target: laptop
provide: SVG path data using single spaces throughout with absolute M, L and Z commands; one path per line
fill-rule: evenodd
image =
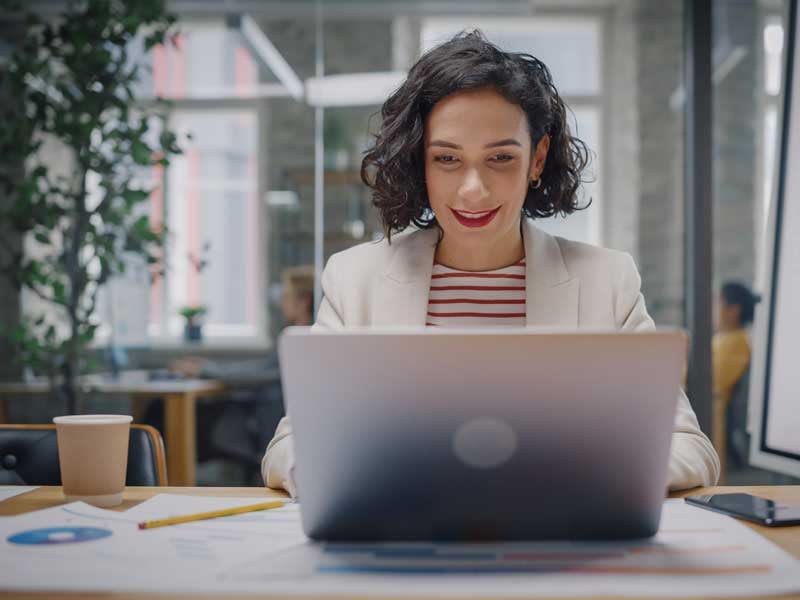
M 563 332 L 526 329 L 312 331 L 308 328 L 287 328 L 278 342 L 284 395 L 293 427 L 296 461 L 295 474 L 304 531 L 311 539 L 331 541 L 490 541 L 573 539 L 580 540 L 646 538 L 656 533 L 668 481 L 668 462 L 674 418 L 687 345 L 685 332 Z

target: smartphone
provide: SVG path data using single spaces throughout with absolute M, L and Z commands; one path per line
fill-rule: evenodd
M 800 525 L 800 505 L 789 505 L 744 493 L 728 493 L 724 494 L 716 494 L 689 496 L 684 499 L 687 503 L 714 511 L 768 526 L 781 526 Z

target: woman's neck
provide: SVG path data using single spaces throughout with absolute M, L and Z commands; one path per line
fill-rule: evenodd
M 521 231 L 515 236 L 509 236 L 492 247 L 470 246 L 460 246 L 444 237 L 438 245 L 435 254 L 435 262 L 456 270 L 480 272 L 499 269 L 517 263 L 526 256 Z

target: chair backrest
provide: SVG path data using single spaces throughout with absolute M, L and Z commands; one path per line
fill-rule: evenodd
M 726 422 L 727 444 L 727 451 L 731 456 L 738 467 L 748 465 L 750 436 L 747 430 L 748 400 L 749 394 L 750 370 L 749 365 L 733 388 L 730 401 L 727 408 Z
M 57 439 L 55 425 L 50 424 L 34 425 L 16 425 L 0 424 L 0 484 L 41 485 L 61 485 Z M 159 432 L 149 425 L 131 425 L 126 480 L 126 486 L 167 486 L 167 475 L 163 440 Z

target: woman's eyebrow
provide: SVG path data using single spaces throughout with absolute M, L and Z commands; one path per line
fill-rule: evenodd
M 515 145 L 521 147 L 521 143 L 515 139 L 509 138 L 487 144 L 484 148 L 491 148 L 495 147 L 511 145 Z
M 512 145 L 521 147 L 521 143 L 515 139 L 509 138 L 489 143 L 483 147 L 485 148 L 489 148 Z M 434 140 L 429 143 L 429 147 L 434 146 L 456 149 L 462 149 L 460 145 L 442 140 Z

